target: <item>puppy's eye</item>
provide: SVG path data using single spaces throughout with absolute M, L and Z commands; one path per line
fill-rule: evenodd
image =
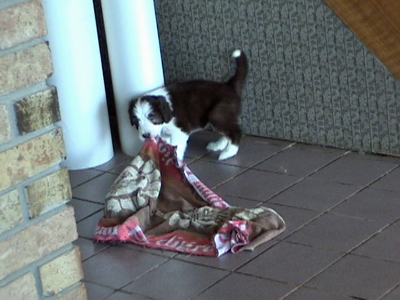
M 162 117 L 158 114 L 154 113 L 150 113 L 148 116 L 148 119 L 155 125 L 159 125 L 163 123 L 163 121 Z

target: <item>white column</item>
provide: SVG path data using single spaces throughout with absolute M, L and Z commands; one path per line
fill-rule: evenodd
M 110 64 L 115 100 L 122 151 L 129 155 L 136 155 L 140 150 L 142 146 L 135 128 L 131 126 L 128 112 L 128 108 L 130 100 L 139 96 L 144 93 L 164 85 L 164 80 L 154 5 L 153 0 L 101 0 L 102 6 Z
M 62 119 L 61 123 L 67 155 L 64 165 L 70 169 L 82 169 L 96 166 L 105 163 L 113 157 L 114 153 L 112 143 L 100 54 L 93 4 L 92 0 L 42 0 L 48 27 L 48 38 L 53 57 L 54 73 L 48 80 L 48 84 L 56 86 L 59 100 Z

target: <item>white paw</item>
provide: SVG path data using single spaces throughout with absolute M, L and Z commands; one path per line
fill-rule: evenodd
M 210 142 L 207 146 L 207 150 L 212 151 L 219 151 L 223 150 L 227 147 L 228 143 L 229 142 L 227 138 L 223 137 L 221 137 L 218 141 L 214 142 Z
M 225 148 L 220 154 L 218 159 L 220 160 L 224 160 L 232 157 L 236 155 L 238 151 L 239 147 L 237 145 L 233 145 L 231 144 Z
M 182 161 L 184 160 L 184 156 L 186 148 L 187 147 L 182 146 L 178 146 L 176 149 L 176 155 L 178 159 Z
M 206 149 L 209 151 L 219 151 L 218 146 L 216 142 L 211 142 L 207 145 Z

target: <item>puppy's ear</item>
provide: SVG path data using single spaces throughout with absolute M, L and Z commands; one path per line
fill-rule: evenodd
M 161 114 L 163 118 L 163 122 L 166 123 L 168 123 L 172 118 L 172 111 L 170 106 L 166 99 L 162 96 L 158 96 L 157 99 L 158 104 L 158 109 Z
M 137 117 L 136 117 L 134 112 L 134 108 L 137 102 L 137 99 L 135 99 L 130 101 L 128 110 L 130 119 L 131 125 L 136 127 L 138 130 L 138 121 Z

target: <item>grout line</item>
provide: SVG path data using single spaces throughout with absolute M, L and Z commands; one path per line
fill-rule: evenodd
M 331 267 L 337 263 L 345 257 L 349 256 L 350 255 L 357 256 L 361 256 L 353 253 L 351 253 L 355 250 L 360 247 L 367 242 L 387 228 L 400 220 L 400 218 L 397 219 L 391 223 L 386 225 L 382 228 L 365 239 L 353 247 L 351 248 L 341 256 L 329 264 L 324 268 L 305 281 L 293 290 L 281 297 L 280 300 L 284 299 L 302 287 L 303 287 L 312 280 Z M 376 259 L 376 258 L 365 256 L 371 259 Z M 343 296 L 347 296 L 349 295 L 345 295 Z M 383 259 L 378 259 L 381 260 Z
M 101 208 L 97 210 L 96 211 L 91 213 L 85 217 L 80 220 L 76 222 L 77 225 L 82 222 L 88 219 L 98 213 L 105 210 L 103 209 L 105 208 Z M 81 237 L 83 236 L 78 236 Z M 97 227 L 97 224 L 96 225 Z M 94 235 L 94 232 L 93 233 Z
M 311 172 L 292 184 L 268 198 L 267 200 L 263 201 L 264 203 L 269 201 L 293 186 L 307 178 L 309 178 L 316 173 L 322 169 L 330 165 L 349 154 L 354 153 L 351 151 L 346 151 L 344 154 L 339 156 L 331 161 L 325 165 Z M 360 188 L 353 193 L 346 197 L 341 201 L 337 203 L 333 206 L 324 211 L 327 212 L 331 210 L 346 201 L 350 198 L 354 196 L 358 193 L 369 187 L 373 184 L 389 174 L 400 167 L 400 166 L 396 166 L 390 170 L 363 186 L 359 186 Z M 357 187 L 357 185 L 347 184 L 349 183 L 338 182 L 334 182 L 345 185 L 350 185 L 356 187 Z M 293 207 L 296 208 L 300 208 L 298 207 Z M 281 205 L 284 206 L 286 205 Z M 307 210 L 309 209 L 304 209 Z
M 71 200 L 75 200 L 82 201 L 94 204 L 96 204 L 100 205 L 105 206 L 105 202 L 103 203 L 98 202 L 94 200 L 83 198 L 75 196 L 73 196 Z
M 95 282 L 90 281 L 86 279 L 82 281 L 86 282 L 111 289 L 115 292 L 112 293 L 119 292 L 121 292 L 126 293 L 132 295 L 138 295 L 152 299 L 147 296 L 131 292 L 124 290 L 123 289 L 139 279 L 145 275 L 151 272 L 170 261 L 173 258 L 170 258 L 163 256 L 164 258 L 168 258 L 167 260 L 159 264 L 152 267 L 142 274 L 139 275 L 124 285 L 118 288 L 113 287 L 102 284 Z M 107 248 L 106 248 L 91 256 L 92 257 L 105 250 L 109 248 L 108 246 Z M 137 250 L 133 250 L 131 251 L 135 251 Z M 111 244 L 110 247 L 112 246 Z M 129 248 L 124 248 L 127 249 Z
M 269 250 L 282 242 L 289 242 L 288 238 L 308 225 L 320 217 L 326 214 L 334 208 L 345 202 L 352 197 L 361 191 L 366 189 L 374 183 L 395 170 L 395 169 L 400 168 L 400 166 L 397 166 L 385 173 L 380 176 L 366 185 L 357 190 L 342 200 L 326 210 L 318 214 L 307 222 L 290 233 L 277 243 L 273 245 L 269 248 L 262 252 L 263 253 Z M 283 299 L 297 290 L 312 279 L 350 253 L 365 243 L 378 234 L 383 230 L 397 221 L 400 220 L 400 218 L 393 222 L 372 235 L 364 240 L 333 262 L 320 272 L 318 273 L 307 281 L 291 291 L 280 299 Z M 348 151 L 342 155 L 333 160 L 327 164 L 312 172 L 308 174 L 285 189 L 270 197 L 269 200 L 301 181 L 322 169 L 352 152 Z M 261 253 L 245 263 L 241 267 L 248 264 L 261 254 Z M 267 199 L 263 204 L 268 201 Z M 302 208 L 294 207 L 300 209 Z
M 126 284 L 120 287 L 118 290 L 119 292 L 120 290 L 122 291 L 123 289 L 139 279 L 155 270 L 161 266 L 167 263 L 173 259 L 173 257 L 168 258 L 169 257 L 163 257 L 168 259 L 165 261 L 157 265 L 156 265 L 149 269 L 145 272 L 139 275 L 132 280 Z M 133 251 L 135 251 L 134 249 Z M 149 252 L 148 254 L 150 254 Z
M 109 243 L 105 243 L 97 242 L 90 238 L 79 236 L 77 237 L 79 238 L 72 243 L 80 248 L 80 246 L 79 245 L 75 243 L 78 239 L 80 239 L 92 242 L 93 244 L 104 245 L 104 247 L 103 247 L 91 255 L 87 257 L 84 260 L 82 257 L 82 263 L 92 258 L 98 254 L 106 250 L 112 246 L 113 245 Z
M 235 272 L 225 270 L 223 270 L 229 273 L 225 275 L 227 276 L 225 276 L 221 277 L 221 278 L 212 284 L 189 299 L 189 300 L 193 300 L 194 299 L 200 295 L 204 293 L 208 290 L 210 289 L 219 283 L 226 278 L 233 274 Z
M 400 286 L 400 282 L 397 284 L 392 288 L 383 293 L 382 295 L 377 298 L 377 300 L 381 300 L 382 299 L 388 295 L 392 292 L 399 288 Z
M 357 190 L 353 193 L 346 197 L 341 201 L 324 211 L 320 213 L 301 226 L 290 233 L 277 243 L 273 245 L 269 248 L 262 252 L 258 255 L 251 259 L 241 266 L 242 267 L 246 265 L 263 253 L 269 250 L 282 242 L 287 242 L 288 238 L 303 228 L 323 215 L 326 214 L 334 208 L 346 201 L 361 191 L 365 189 L 371 185 L 396 169 L 400 167 L 399 166 L 392 169 L 374 180 L 367 185 Z M 358 245 L 348 251 L 347 253 L 340 257 L 327 267 L 317 274 L 318 275 L 332 265 L 347 255 L 358 247 L 365 243 L 386 228 L 397 221 L 396 221 L 386 226 L 386 227 L 375 233 L 371 236 L 367 238 Z M 297 181 L 287 188 L 289 188 L 325 167 L 338 160 L 351 152 L 352 151 L 348 151 L 343 154 L 322 167 L 310 173 L 298 181 Z M 283 297 L 285 297 L 292 293 L 309 281 L 307 281 L 300 286 L 294 289 L 288 294 Z M 286 189 L 269 198 L 270 199 L 281 193 Z M 233 271 L 236 272 L 238 268 Z M 301 209 L 296 207 L 294 208 Z
M 85 184 L 105 174 L 105 172 L 104 171 L 100 171 L 99 174 L 95 175 L 84 181 L 72 187 L 71 185 L 71 188 L 72 190 Z M 71 177 L 71 172 L 74 172 L 70 170 L 69 169 L 69 174 Z M 96 170 L 94 169 L 85 169 L 85 171 L 88 170 Z M 96 171 L 98 171 L 97 169 Z
M 227 179 L 216 185 L 210 188 L 213 190 L 219 187 L 229 181 L 237 177 L 250 170 L 254 169 L 254 167 L 260 164 L 278 154 L 289 148 L 290 148 L 296 144 L 297 143 L 291 143 L 291 144 L 285 147 L 278 150 L 272 154 L 258 162 L 257 162 L 252 165 L 248 167 L 238 166 L 237 165 L 225 164 L 224 165 L 234 166 L 236 167 L 243 168 L 243 171 L 240 172 Z
M 289 237 L 303 228 L 321 216 L 327 213 L 336 207 L 347 201 L 352 197 L 362 191 L 366 189 L 376 182 L 378 181 L 400 167 L 400 166 L 397 166 L 388 171 L 366 185 L 362 187 L 350 195 L 346 197 L 341 201 L 337 203 L 333 206 L 311 219 L 310 221 L 304 224 L 282 239 L 283 242 Z M 314 278 L 346 256 L 351 255 L 357 255 L 350 252 L 352 252 L 366 243 L 387 228 L 400 220 L 400 217 L 394 221 L 386 225 L 376 232 L 362 241 L 358 244 L 349 250 L 342 256 L 340 257 L 307 281 L 303 283 L 303 284 L 281 298 L 283 299 L 291 294 L 303 286 Z
M 309 224 L 317 219 L 322 216 L 328 213 L 335 208 L 340 205 L 349 200 L 349 199 L 357 194 L 362 191 L 368 188 L 369 186 L 377 181 L 383 177 L 387 175 L 388 174 L 384 174 L 374 180 L 366 186 L 364 186 L 354 192 L 346 197 L 341 201 L 337 203 L 328 209 L 321 212 L 307 222 L 305 223 L 283 238 L 282 241 L 284 241 L 295 233 L 307 226 Z M 298 208 L 296 209 L 301 209 L 299 208 Z M 394 168 L 395 169 L 398 167 Z
M 316 169 L 302 177 L 297 177 L 295 176 L 268 171 L 263 171 L 255 169 L 254 168 L 267 160 L 280 153 L 292 147 L 298 143 L 292 143 L 271 155 L 259 162 L 258 162 L 235 175 L 222 182 L 217 185 L 212 187 L 213 190 L 225 183 L 246 172 L 253 169 L 262 172 L 267 172 L 284 176 L 289 176 L 295 178 L 299 178 L 299 179 L 295 181 L 280 191 L 279 191 L 268 198 L 262 201 L 254 199 L 249 199 L 260 202 L 265 203 L 302 181 L 307 178 L 336 161 L 347 155 L 349 153 L 351 153 L 351 151 L 347 151 L 337 157 L 331 161 L 321 167 Z

